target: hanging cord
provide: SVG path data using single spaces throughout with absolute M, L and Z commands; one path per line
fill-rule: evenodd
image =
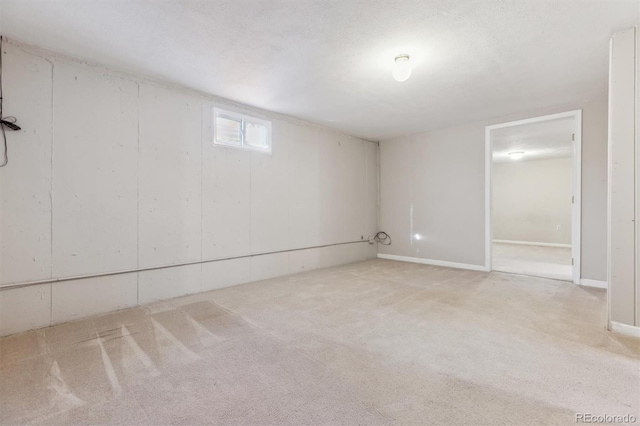
M 2 81 L 2 61 L 3 53 L 2 46 L 4 37 L 0 36 L 0 132 L 2 136 L 4 151 L 4 159 L 0 167 L 5 167 L 8 163 L 8 151 L 6 133 L 5 126 L 10 130 L 15 131 L 22 130 L 16 123 L 17 119 L 13 116 L 3 117 L 3 104 Z
M 392 241 L 391 238 L 386 232 L 380 231 L 375 235 L 374 240 L 379 243 L 383 245 L 391 245 Z

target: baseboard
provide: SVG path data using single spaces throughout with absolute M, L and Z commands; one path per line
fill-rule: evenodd
M 528 245 L 539 246 L 554 247 L 571 248 L 571 244 L 552 243 L 538 242 L 521 241 L 509 240 L 491 240 L 495 243 L 515 244 L 518 245 Z
M 377 257 L 383 259 L 393 260 L 406 262 L 423 264 L 435 266 L 440 266 L 461 269 L 487 272 L 487 268 L 482 265 L 478 265 L 461 263 L 445 261 L 430 259 L 419 258 L 395 255 L 383 254 L 378 253 Z
M 621 334 L 634 337 L 640 337 L 640 327 L 611 321 L 611 331 L 615 333 Z
M 608 284 L 606 281 L 602 281 L 589 279 L 580 278 L 580 285 L 585 286 L 597 288 L 608 289 Z

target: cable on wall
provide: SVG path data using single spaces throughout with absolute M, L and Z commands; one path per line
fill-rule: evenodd
M 0 132 L 2 136 L 4 151 L 4 159 L 0 166 L 3 167 L 7 165 L 9 160 L 8 155 L 8 149 L 7 144 L 6 131 L 5 127 L 9 130 L 13 131 L 17 131 L 22 129 L 16 124 L 17 120 L 16 117 L 11 116 L 3 117 L 3 103 L 2 80 L 2 68 L 3 46 L 3 41 L 4 37 L 0 35 Z
M 142 272 L 166 269 L 186 266 L 225 261 L 250 258 L 262 256 L 302 251 L 337 246 L 364 243 L 368 240 L 358 240 L 314 246 L 303 247 L 267 252 L 257 253 L 228 257 L 208 259 L 147 267 L 132 269 L 75 276 L 71 276 L 24 282 L 0 285 L 0 292 L 4 290 L 9 290 L 37 285 L 66 281 L 83 280 L 87 279 Z
M 380 231 L 375 235 L 374 240 L 374 241 L 383 245 L 391 245 L 392 241 L 390 236 L 385 232 L 384 231 Z

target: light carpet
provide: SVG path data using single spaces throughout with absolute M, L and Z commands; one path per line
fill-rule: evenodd
M 572 281 L 571 248 L 502 243 L 493 243 L 492 264 L 493 270 L 505 272 L 559 280 Z
M 0 339 L 0 424 L 12 424 L 176 424 L 272 425 L 501 424 L 575 424 L 576 413 L 640 415 L 640 341 L 605 331 L 605 290 L 579 287 L 569 283 L 497 273 L 483 273 L 378 259 L 251 283 L 82 320 Z

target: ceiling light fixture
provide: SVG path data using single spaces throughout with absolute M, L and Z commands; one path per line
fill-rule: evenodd
M 410 77 L 412 70 L 409 60 L 410 60 L 410 56 L 407 54 L 402 54 L 395 57 L 395 62 L 392 71 L 393 78 L 397 81 L 400 82 L 406 81 Z
M 515 152 L 509 152 L 508 155 L 510 159 L 514 160 L 518 160 L 522 159 L 525 153 L 522 151 L 517 151 Z

